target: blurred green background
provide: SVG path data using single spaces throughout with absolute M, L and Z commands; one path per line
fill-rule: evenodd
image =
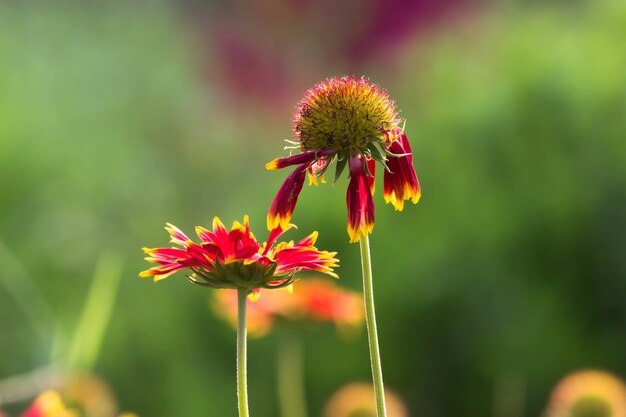
M 121 406 L 145 417 L 235 415 L 235 333 L 210 312 L 207 290 L 190 285 L 181 274 L 155 284 L 136 275 L 147 266 L 140 248 L 166 245 L 168 237 L 162 228 L 167 220 L 189 232 L 197 224 L 208 226 L 215 214 L 228 223 L 249 213 L 254 234 L 264 240 L 266 210 L 287 172 L 267 172 L 263 164 L 285 152 L 283 139 L 290 139 L 292 109 L 305 90 L 325 77 L 362 73 L 389 90 L 404 118 L 423 192 L 421 203 L 397 213 L 375 194 L 377 223 L 371 240 L 382 357 L 386 383 L 404 399 L 413 416 L 538 416 L 544 408 L 551 388 L 564 374 L 582 367 L 601 367 L 626 376 L 626 2 L 491 2 L 451 1 L 436 7 L 421 1 L 320 2 L 279 0 L 271 2 L 2 2 L 0 8 L 0 384 L 13 376 L 54 363 L 91 369 L 110 384 Z M 305 335 L 307 396 L 310 416 L 320 416 L 325 402 L 341 384 L 371 378 L 365 333 L 344 341 L 330 327 Z M 339 251 L 341 284 L 357 291 L 361 286 L 358 246 L 347 244 L 344 182 L 304 190 L 293 221 L 301 228 L 287 236 L 294 239 L 319 229 L 319 248 Z M 249 393 L 253 415 L 278 415 L 275 394 L 275 338 L 271 336 L 249 342 Z M 20 402 L 0 406 L 14 413 L 25 406 Z

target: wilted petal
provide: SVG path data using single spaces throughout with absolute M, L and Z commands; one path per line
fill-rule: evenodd
M 275 229 L 279 226 L 284 230 L 288 229 L 289 222 L 295 209 L 296 203 L 303 186 L 308 166 L 308 164 L 302 164 L 297 167 L 285 180 L 272 202 L 268 212 L 267 225 L 269 230 Z
M 277 158 L 273 160 L 266 164 L 266 169 L 271 170 L 281 169 L 290 166 L 294 165 L 309 164 L 320 156 L 319 152 L 312 151 L 308 151 L 295 155 L 287 157 L 283 157 Z
M 362 236 L 365 236 L 372 232 L 374 225 L 374 206 L 368 178 L 363 166 L 363 162 L 361 158 L 355 157 L 351 157 L 349 161 L 350 177 L 350 181 L 347 192 L 348 224 L 348 232 L 351 243 L 358 242 Z
M 411 148 L 408 139 L 404 133 L 396 140 L 389 147 L 390 152 L 401 155 L 406 154 L 408 155 L 397 157 L 390 157 L 387 162 L 389 170 L 386 170 L 384 174 L 384 198 L 387 203 L 391 203 L 397 211 L 401 211 L 404 207 L 404 200 L 410 199 L 414 204 L 418 202 L 421 194 L 420 185 L 413 166 L 413 161 Z

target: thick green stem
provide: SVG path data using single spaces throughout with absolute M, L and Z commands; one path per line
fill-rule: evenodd
M 249 417 L 247 389 L 247 346 L 246 339 L 247 335 L 246 322 L 246 307 L 248 291 L 240 288 L 238 291 L 238 303 L 237 338 L 237 390 L 239 417 Z
M 304 387 L 303 358 L 303 350 L 301 340 L 294 330 L 287 325 L 281 328 L 279 334 L 279 342 L 277 359 L 277 378 L 279 401 L 282 417 L 306 417 L 306 401 Z
M 372 272 L 370 254 L 369 240 L 367 235 L 361 237 L 360 242 L 360 248 L 362 265 L 364 297 L 367 328 L 373 379 L 377 413 L 377 417 L 386 417 L 386 412 L 382 371 L 379 348 L 375 313 L 373 287 Z

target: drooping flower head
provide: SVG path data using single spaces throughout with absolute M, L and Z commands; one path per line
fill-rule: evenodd
M 364 321 L 363 299 L 361 294 L 343 289 L 331 281 L 319 278 L 308 278 L 294 283 L 292 291 L 261 291 L 262 295 L 256 302 L 249 304 L 247 325 L 250 335 L 260 337 L 266 335 L 272 328 L 277 321 L 304 321 L 327 322 L 335 324 L 340 331 L 348 331 L 357 329 Z M 222 291 L 216 293 L 213 300 L 214 311 L 235 326 L 237 321 L 237 297 L 235 291 Z
M 295 169 L 287 178 L 279 190 L 270 207 L 268 215 L 268 226 L 270 230 L 278 226 L 286 227 L 290 220 L 307 174 L 311 184 L 317 185 L 318 181 L 325 182 L 323 174 L 336 161 L 334 181 L 338 180 L 347 165 L 350 179 L 347 194 L 348 232 L 353 243 L 374 230 L 374 207 L 372 197 L 374 190 L 376 162 L 381 163 L 385 169 L 383 194 L 386 202 L 392 204 L 396 210 L 402 211 L 405 199 L 417 203 L 420 197 L 420 187 L 412 162 L 412 152 L 406 135 L 402 126 L 403 120 L 398 118 L 394 103 L 383 89 L 363 78 L 344 77 L 339 79 L 332 78 L 318 84 L 308 91 L 298 105 L 293 119 L 294 139 L 287 148 L 301 150 L 299 154 L 275 159 L 265 166 L 271 170 L 296 165 Z
M 598 370 L 585 370 L 576 372 L 567 376 L 558 383 L 552 393 L 545 413 L 546 417 L 626 417 L 626 384 L 617 377 L 607 372 Z
M 277 239 L 285 231 L 294 226 L 278 227 L 272 230 L 266 243 L 259 244 L 250 230 L 248 217 L 244 216 L 243 224 L 235 221 L 229 232 L 217 217 L 214 218 L 212 232 L 198 225 L 195 229 L 201 243 L 194 243 L 180 229 L 168 223 L 166 229 L 171 235 L 171 242 L 179 247 L 143 249 L 148 256 L 146 260 L 159 265 L 140 273 L 140 277 L 154 277 L 155 281 L 166 278 L 180 269 L 188 269 L 193 273 L 187 277 L 192 282 L 199 285 L 215 288 L 247 289 L 256 293 L 259 288 L 279 288 L 290 284 L 299 270 L 314 270 L 336 277 L 332 269 L 338 265 L 335 252 L 319 251 L 314 245 L 317 238 L 317 231 L 296 243 L 292 241 L 275 244 Z

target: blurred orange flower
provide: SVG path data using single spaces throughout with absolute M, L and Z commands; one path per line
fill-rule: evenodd
M 293 285 L 293 291 L 289 288 L 281 290 L 267 291 L 261 290 L 262 296 L 257 301 L 248 303 L 248 330 L 251 336 L 259 337 L 268 333 L 277 319 L 294 320 L 308 320 L 334 323 L 341 330 L 359 327 L 364 320 L 363 311 L 363 300 L 359 293 L 343 289 L 331 281 L 321 278 L 312 278 L 299 281 Z M 216 313 L 230 322 L 233 326 L 236 325 L 237 299 L 236 291 L 222 291 L 216 292 L 213 304 Z
M 371 383 L 352 383 L 342 387 L 331 396 L 326 405 L 324 411 L 324 417 L 376 417 L 376 409 L 374 389 Z M 408 412 L 404 403 L 400 397 L 389 389 L 385 389 L 387 417 L 408 417 Z
M 599 370 L 583 370 L 568 375 L 557 384 L 552 393 L 545 413 L 546 417 L 626 417 L 626 384 L 613 374 Z

